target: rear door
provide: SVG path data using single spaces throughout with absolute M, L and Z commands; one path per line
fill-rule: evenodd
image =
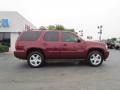
M 45 42 L 43 42 L 45 49 L 45 53 L 47 58 L 52 59 L 60 58 L 60 53 L 59 42 L 60 44 L 59 39 L 59 32 L 57 31 L 49 31 L 45 32 L 43 39 L 45 39 L 43 41 Z

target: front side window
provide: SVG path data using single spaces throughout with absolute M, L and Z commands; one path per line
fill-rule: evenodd
M 45 41 L 58 41 L 58 32 L 54 31 L 49 31 L 45 33 L 44 38 Z
M 65 42 L 77 42 L 78 38 L 78 37 L 73 34 L 69 32 L 62 32 L 62 41 Z

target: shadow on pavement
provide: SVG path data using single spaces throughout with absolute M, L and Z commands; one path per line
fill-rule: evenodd
M 46 62 L 44 66 L 41 68 L 49 68 L 47 67 L 51 68 L 55 67 L 53 68 L 62 67 L 81 67 L 86 66 L 84 67 L 88 66 L 89 68 L 89 65 L 87 63 L 83 62 Z M 23 68 L 21 69 L 26 68 L 27 68 L 27 69 L 32 67 L 29 67 L 27 63 L 26 62 L 22 62 L 24 63 L 19 64 L 19 68 Z

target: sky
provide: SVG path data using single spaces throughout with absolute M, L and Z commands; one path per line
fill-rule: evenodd
M 65 26 L 67 28 L 74 28 L 75 30 L 76 31 L 83 30 L 83 34 L 85 39 L 88 36 L 92 36 L 94 40 L 99 38 L 99 33 L 98 35 L 99 29 L 98 30 L 97 26 L 102 25 L 103 26 L 102 31 L 103 31 L 102 35 L 102 39 L 105 39 L 115 37 L 120 37 L 120 0 L 0 0 L 0 11 L 16 11 L 18 12 L 31 22 L 38 28 L 41 26 L 46 26 L 50 25 L 61 24 Z

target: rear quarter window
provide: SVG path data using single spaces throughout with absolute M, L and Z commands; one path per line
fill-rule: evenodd
M 20 36 L 20 40 L 23 41 L 34 41 L 38 39 L 40 35 L 40 32 L 38 31 L 27 31 L 29 32 L 25 32 Z

